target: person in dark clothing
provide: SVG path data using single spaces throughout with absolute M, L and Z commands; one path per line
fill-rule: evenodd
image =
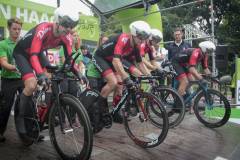
M 167 47 L 166 45 L 166 49 L 168 50 L 168 59 L 170 60 L 176 55 L 174 54 L 180 53 L 182 53 L 180 52 L 189 48 L 191 48 L 191 45 L 183 40 L 182 37 L 183 37 L 183 33 L 181 28 L 176 28 L 174 32 L 174 40 L 175 38 L 174 42 L 170 43 Z

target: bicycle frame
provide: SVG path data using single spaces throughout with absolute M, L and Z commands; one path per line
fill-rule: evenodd
M 123 96 L 122 96 L 120 101 L 119 102 L 116 107 L 114 107 L 111 113 L 113 115 L 118 112 L 121 108 L 125 108 L 125 103 L 126 105 L 127 98 L 129 94 L 127 89 L 124 89 L 123 92 Z
M 208 87 L 207 85 L 205 86 L 201 83 L 198 81 L 189 81 L 189 86 L 188 84 L 187 88 L 190 88 L 192 85 L 197 84 L 198 86 L 197 90 L 192 93 L 185 99 L 184 98 L 184 103 L 186 104 L 190 103 L 195 96 L 201 91 L 203 91 L 205 96 L 209 95 L 208 94 L 207 90 L 208 92 Z

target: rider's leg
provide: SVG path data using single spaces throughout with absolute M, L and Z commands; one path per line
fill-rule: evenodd
M 114 91 L 113 98 L 113 107 L 115 107 L 119 102 L 122 96 L 122 92 L 123 88 L 121 76 L 115 73 L 116 79 L 117 79 L 117 83 L 116 87 Z
M 105 78 L 107 82 L 105 86 L 102 89 L 100 95 L 97 100 L 93 105 L 97 107 L 97 106 L 102 108 L 102 110 L 104 114 L 106 113 L 107 115 L 108 111 L 108 105 L 107 98 L 110 93 L 115 89 L 117 84 L 117 80 L 113 72 L 112 72 L 108 74 L 103 77 Z
M 178 91 L 181 96 L 184 96 L 186 93 L 186 89 L 188 84 L 188 80 L 186 76 L 184 76 L 178 79 L 179 83 L 179 86 Z
M 20 134 L 26 134 L 25 126 L 24 121 L 24 115 L 26 110 L 29 106 L 28 107 L 30 100 L 31 102 L 31 97 L 33 93 L 36 88 L 37 84 L 36 78 L 35 77 L 31 77 L 27 79 L 24 82 L 25 89 L 24 87 L 23 91 L 20 96 L 19 109 L 19 114 L 17 118 L 17 119 L 16 123 L 17 121 L 18 129 Z
M 122 82 L 121 76 L 117 74 L 114 75 L 116 76 L 118 83 L 116 89 L 114 90 L 113 103 L 112 102 L 113 107 L 116 107 L 120 100 L 121 100 L 123 87 Z M 123 121 L 123 119 L 119 112 L 115 112 L 115 114 L 113 116 L 113 121 L 117 123 L 122 123 Z

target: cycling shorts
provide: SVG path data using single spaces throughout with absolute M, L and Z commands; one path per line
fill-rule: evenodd
M 178 80 L 184 77 L 185 77 L 189 76 L 190 72 L 189 74 L 189 66 L 187 64 L 189 60 L 189 56 L 186 54 L 177 54 L 173 57 L 172 62 L 172 64 L 177 74 L 177 75 L 176 79 Z
M 27 52 L 26 52 L 22 49 L 19 47 L 15 47 L 13 52 L 13 56 L 15 59 L 16 65 L 20 72 L 23 80 L 30 79 L 28 78 L 35 77 L 35 75 L 33 71 L 33 69 L 30 62 L 30 58 Z M 42 51 L 40 54 L 38 54 L 39 59 L 40 63 L 43 68 L 50 64 L 47 58 Z

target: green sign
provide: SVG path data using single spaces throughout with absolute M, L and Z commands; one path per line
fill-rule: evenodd
M 80 15 L 80 19 L 79 24 L 76 28 L 77 31 L 82 39 L 93 41 L 97 41 L 99 38 L 100 30 L 99 26 L 99 22 L 97 18 L 92 16 Z
M 7 20 L 11 18 L 12 17 L 17 17 L 21 19 L 23 23 L 22 34 L 23 35 L 29 30 L 38 24 L 42 22 L 52 22 L 53 20 L 53 13 L 55 9 L 56 8 L 24 0 L 1 0 L 0 3 L 0 29 L 2 28 L 4 31 L 4 37 L 8 37 L 7 26 Z M 77 30 L 81 38 L 81 39 L 96 42 L 99 38 L 99 25 L 97 17 L 81 15 L 79 25 L 77 26 Z
M 129 24 L 134 21 L 138 20 L 142 20 L 147 22 L 152 28 L 156 28 L 162 31 L 162 23 L 161 16 L 160 12 L 154 13 L 156 14 L 152 14 L 145 16 L 142 15 L 145 13 L 145 9 L 141 8 L 141 9 L 130 8 L 132 9 L 127 9 L 116 13 L 117 19 L 117 20 L 121 21 L 122 26 L 123 28 L 123 32 L 129 32 Z M 159 9 L 157 5 L 152 5 L 150 11 L 148 12 L 152 12 L 160 10 Z M 132 17 L 134 18 L 131 18 Z
M 35 3 L 23 0 L 1 0 L 0 5 L 0 26 L 1 26 L 6 28 L 7 24 L 7 20 L 11 18 L 12 17 L 17 17 L 21 19 L 23 23 L 23 34 L 36 25 L 42 22 L 48 22 L 53 20 L 53 13 L 54 9 L 55 8 L 44 5 L 42 5 Z M 5 36 L 7 32 L 5 28 Z
M 117 19 L 122 22 L 121 23 L 123 32 L 129 33 L 129 24 L 134 21 L 141 20 L 142 20 L 148 23 L 151 27 L 151 28 L 155 28 L 158 29 L 163 32 L 162 25 L 162 21 L 160 12 L 156 12 L 156 13 L 145 16 L 143 16 L 145 12 L 145 10 L 144 8 L 138 9 L 133 8 L 129 9 L 123 10 L 117 13 L 116 14 Z M 152 12 L 158 11 L 159 9 L 157 5 L 157 4 L 153 5 L 152 4 L 150 11 L 149 9 L 149 13 Z M 132 17 L 134 18 L 131 18 Z

